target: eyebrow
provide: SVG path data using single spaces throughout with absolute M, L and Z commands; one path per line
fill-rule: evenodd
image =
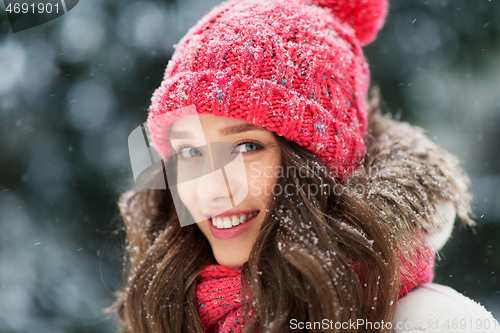
M 244 124 L 240 125 L 230 126 L 224 127 L 218 130 L 218 134 L 221 136 L 225 136 L 237 134 L 246 132 L 254 130 L 267 130 L 263 127 L 259 127 L 251 124 Z M 194 138 L 192 132 L 186 131 L 172 131 L 170 134 L 170 139 L 190 139 Z
M 191 132 L 183 131 L 171 131 L 169 135 L 170 140 L 175 139 L 189 139 L 194 138 L 194 137 Z
M 254 130 L 267 130 L 263 127 L 259 127 L 251 124 L 244 124 L 240 125 L 230 126 L 224 127 L 218 130 L 219 135 L 222 136 L 232 135 L 246 132 Z

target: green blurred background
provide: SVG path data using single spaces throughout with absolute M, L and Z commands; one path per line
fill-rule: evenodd
M 102 314 L 102 309 L 113 302 L 112 291 L 120 287 L 122 280 L 123 235 L 116 205 L 118 195 L 133 185 L 127 145 L 128 134 L 145 121 L 152 93 L 160 84 L 165 67 L 173 52 L 173 46 L 200 17 L 220 1 L 183 0 L 176 1 L 82 0 L 74 9 L 58 19 L 37 27 L 13 34 L 2 2 L 0 9 L 0 332 L 114 332 L 116 323 Z M 372 70 L 372 82 L 380 87 L 388 111 L 404 120 L 427 129 L 427 136 L 458 157 L 471 178 L 477 226 L 474 231 L 457 223 L 453 236 L 442 251 L 435 282 L 448 285 L 478 301 L 500 319 L 500 103 L 500 2 L 496 0 L 452 1 L 394 0 L 385 26 L 376 42 L 364 48 Z

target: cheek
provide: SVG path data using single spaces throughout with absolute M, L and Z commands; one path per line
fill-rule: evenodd
M 280 174 L 280 170 L 281 166 L 275 163 L 263 165 L 260 165 L 254 162 L 247 170 L 247 176 L 249 187 L 249 195 L 263 197 L 261 196 L 267 197 L 272 195 L 274 186 L 278 181 L 278 177 Z
M 182 184 L 177 185 L 177 191 L 180 199 L 186 208 L 192 213 L 193 209 L 196 205 L 196 200 L 197 196 L 196 194 L 199 180 L 197 179 L 191 181 L 180 183 Z
M 206 220 L 196 223 L 197 227 L 200 229 L 207 239 L 211 239 L 211 234 L 210 232 L 208 223 L 210 223 Z

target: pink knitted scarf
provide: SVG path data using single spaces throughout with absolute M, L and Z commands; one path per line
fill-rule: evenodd
M 241 290 L 241 268 L 229 267 L 218 265 L 209 265 L 202 271 L 197 280 L 196 293 L 196 297 L 199 315 L 204 326 L 204 333 L 218 333 L 243 332 L 244 318 L 241 303 L 242 303 Z M 399 290 L 399 298 L 403 297 L 412 289 L 421 284 L 431 282 L 434 276 L 433 268 L 434 258 L 434 253 L 429 249 L 426 251 L 416 253 L 415 260 L 411 262 L 403 261 L 401 268 L 401 276 Z M 358 271 L 358 275 L 363 274 Z

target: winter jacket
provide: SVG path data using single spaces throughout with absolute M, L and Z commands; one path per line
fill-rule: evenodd
M 393 333 L 441 333 L 464 332 L 491 333 L 496 332 L 500 333 L 500 324 L 484 307 L 449 287 L 433 283 L 427 283 L 419 286 L 399 300 L 393 326 Z M 450 236 L 455 218 L 455 212 L 451 204 L 437 206 L 437 212 L 440 216 L 435 216 L 441 221 L 440 228 L 435 230 L 428 239 L 433 245 L 436 252 L 440 250 Z
M 425 129 L 392 119 L 390 115 L 381 115 L 376 97 L 368 112 L 369 132 L 365 140 L 367 151 L 365 162 L 345 183 L 365 200 L 372 209 L 379 211 L 384 218 L 384 223 L 394 238 L 399 240 L 411 238 L 412 233 L 424 234 L 427 244 L 437 253 L 450 237 L 456 217 L 469 226 L 475 225 L 470 216 L 472 197 L 468 190 L 470 180 L 463 171 L 457 158 L 432 142 L 424 133 Z M 393 325 L 393 332 L 401 333 L 474 332 L 500 332 L 499 324 L 488 311 L 478 304 L 449 287 L 431 283 L 419 286 L 399 300 Z

